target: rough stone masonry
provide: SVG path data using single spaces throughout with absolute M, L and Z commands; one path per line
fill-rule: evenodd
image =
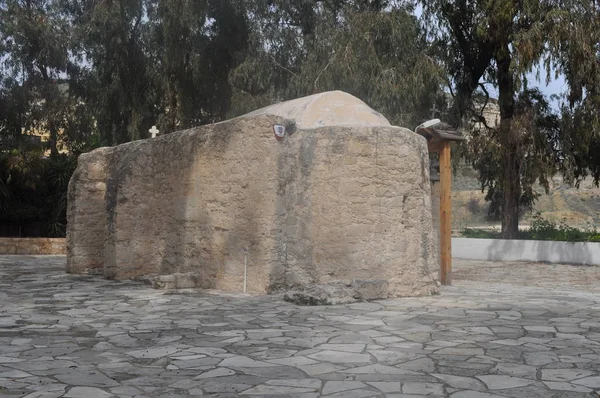
M 245 265 L 247 269 L 247 290 L 252 293 L 290 291 L 288 298 L 312 304 L 435 293 L 437 283 L 431 272 L 437 268 L 431 209 L 428 153 L 425 139 L 405 128 L 391 126 L 385 118 L 358 99 L 344 92 L 329 92 L 277 104 L 228 121 L 107 148 L 101 148 L 82 155 L 69 185 L 67 272 L 104 274 L 108 279 L 149 279 L 158 287 L 196 287 L 243 291 Z M 285 138 L 276 140 L 274 125 L 285 126 Z

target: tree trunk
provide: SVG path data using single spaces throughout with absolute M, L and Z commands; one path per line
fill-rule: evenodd
M 515 239 L 518 235 L 519 213 L 519 204 L 521 193 L 520 175 L 521 161 L 517 156 L 518 152 L 516 143 L 510 141 L 510 125 L 508 127 L 509 131 L 505 132 L 509 135 L 506 145 L 502 145 L 504 170 L 503 181 L 502 231 L 501 236 L 505 239 Z M 510 124 L 509 120 L 507 124 Z
M 501 184 L 503 193 L 502 216 L 502 238 L 509 239 L 516 238 L 518 234 L 519 204 L 521 193 L 520 174 L 522 161 L 519 157 L 519 133 L 512 128 L 511 123 L 514 115 L 515 93 L 514 79 L 510 69 L 511 57 L 508 43 L 504 43 L 499 49 L 495 57 L 497 66 L 499 95 L 500 121 L 500 148 L 502 161 L 503 173 Z
M 58 156 L 58 147 L 57 149 L 58 135 L 57 131 L 55 128 L 51 128 L 50 131 L 50 137 L 49 141 L 50 147 L 50 158 L 55 160 Z

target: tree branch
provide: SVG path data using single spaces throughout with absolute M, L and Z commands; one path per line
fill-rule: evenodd
M 298 75 L 289 69 L 285 67 L 279 63 L 277 61 L 271 54 L 270 57 L 274 64 L 281 68 L 282 69 L 293 75 L 297 77 Z
M 335 53 L 331 59 L 329 61 L 325 67 L 318 75 L 314 82 L 313 86 L 313 90 L 316 90 L 317 83 L 322 74 L 327 70 L 336 57 L 337 55 L 337 53 Z
M 477 118 L 479 122 L 483 124 L 487 129 L 491 129 L 492 128 L 488 125 L 483 113 L 489 101 L 490 97 L 489 93 L 485 87 L 484 83 L 479 83 L 479 85 L 483 91 L 485 93 L 486 97 L 484 104 L 481 108 L 480 113 Z

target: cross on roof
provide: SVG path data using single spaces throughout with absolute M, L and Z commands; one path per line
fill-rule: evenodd
M 435 105 L 436 104 L 433 104 L 433 108 L 430 109 L 431 115 L 431 119 L 437 118 L 436 117 L 437 114 L 441 114 L 441 110 L 437 109 Z
M 153 125 L 151 129 L 148 130 L 151 135 L 152 138 L 154 138 L 159 134 L 159 130 L 157 129 L 155 125 Z

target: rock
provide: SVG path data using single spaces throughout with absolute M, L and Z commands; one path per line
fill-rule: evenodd
M 165 275 L 144 275 L 136 279 L 153 286 L 156 289 L 182 289 L 202 287 L 203 285 L 200 274 L 189 272 L 187 273 L 177 273 Z
M 351 288 L 356 292 L 355 296 L 359 297 L 360 300 L 370 300 L 383 299 L 388 298 L 389 294 L 389 289 L 388 282 L 384 280 L 357 280 L 355 279 L 352 283 Z
M 285 301 L 291 302 L 298 305 L 309 305 L 307 306 L 345 304 L 360 301 L 364 301 L 389 298 L 389 294 L 387 281 L 381 280 L 355 280 L 348 284 L 338 281 L 327 284 L 322 284 L 307 286 L 301 290 L 292 290 L 285 293 L 283 297 Z

